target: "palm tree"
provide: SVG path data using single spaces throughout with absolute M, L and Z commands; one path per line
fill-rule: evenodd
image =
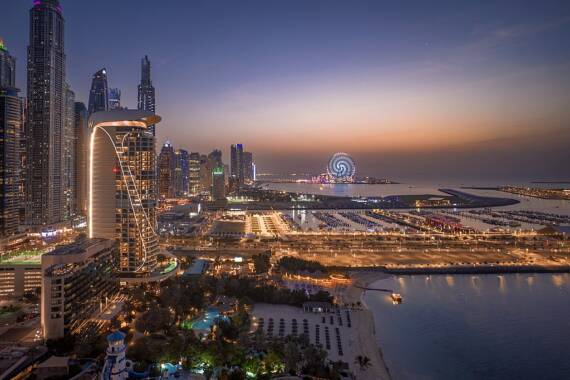
M 371 362 L 370 358 L 366 357 L 368 356 L 358 355 L 355 359 L 355 363 L 359 365 L 361 371 L 365 371 L 366 369 L 372 365 Z

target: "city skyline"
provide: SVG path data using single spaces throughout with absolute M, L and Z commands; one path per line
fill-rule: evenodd
M 113 5 L 114 12 L 106 16 L 113 28 L 90 34 L 92 20 L 81 17 L 83 3 L 63 1 L 66 29 L 67 80 L 79 100 L 87 104 L 91 75 L 102 67 L 108 68 L 110 86 L 122 89 L 122 105 L 137 109 L 137 85 L 140 80 L 140 59 L 147 54 L 152 63 L 152 74 L 163 124 L 157 134 L 159 147 L 167 139 L 190 151 L 208 152 L 221 147 L 227 157 L 232 142 L 241 141 L 256 152 L 256 162 L 260 172 L 320 172 L 333 152 L 346 151 L 356 159 L 363 174 L 394 178 L 534 179 L 567 179 L 568 173 L 560 163 L 569 158 L 565 144 L 570 137 L 567 108 L 570 66 L 569 45 L 570 19 L 563 15 L 569 6 L 560 0 L 520 7 L 514 2 L 468 5 L 442 1 L 439 7 L 419 3 L 407 13 L 385 2 L 364 2 L 356 6 L 337 3 L 260 3 L 236 4 L 172 3 L 159 9 L 146 1 L 137 2 L 138 18 L 152 17 L 167 29 L 150 26 L 141 40 L 132 26 L 137 20 L 122 23 L 134 6 L 128 2 Z M 15 16 L 0 32 L 10 53 L 17 58 L 18 72 L 25 73 L 26 25 Z M 8 13 L 26 16 L 30 3 L 10 0 L 5 5 Z M 17 85 L 25 93 L 25 75 L 18 75 Z
M 386 0 L 167 1 L 5 0 L 0 7 L 0 364 L 0 378 L 37 379 L 275 379 L 386 380 L 407 379 L 570 378 L 570 363 L 561 353 L 567 345 L 570 283 L 570 108 L 570 6 L 560 0 L 459 2 L 448 0 L 391 3 Z

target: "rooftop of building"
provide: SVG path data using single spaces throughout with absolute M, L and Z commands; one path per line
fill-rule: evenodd
M 46 254 L 51 256 L 68 255 L 77 254 L 83 252 L 90 247 L 105 241 L 108 239 L 100 238 L 86 238 L 84 239 L 80 239 L 70 244 L 64 245 L 59 246 L 52 251 Z
M 118 330 L 115 331 L 107 336 L 107 341 L 111 342 L 122 341 L 124 340 L 126 336 L 122 331 Z
M 69 357 L 65 356 L 61 357 L 59 356 L 52 356 L 46 360 L 38 365 L 37 368 L 55 368 L 68 367 L 69 365 Z
M 45 252 L 41 250 L 22 250 L 16 252 L 0 255 L 0 265 L 41 265 L 41 257 Z
M 33 2 L 33 6 L 35 7 L 44 6 L 48 6 L 54 8 L 59 12 L 61 13 L 62 9 L 61 5 L 59 1 L 60 0 L 34 0 Z
M 142 124 L 148 127 L 158 123 L 161 121 L 161 117 L 149 111 L 129 109 L 117 109 L 115 110 L 94 112 L 89 118 L 89 126 L 92 128 L 99 125 L 108 126 L 128 126 L 132 124 Z

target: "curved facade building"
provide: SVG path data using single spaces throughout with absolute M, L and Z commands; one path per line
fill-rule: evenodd
M 156 265 L 156 255 L 158 251 L 158 238 L 155 231 L 156 225 L 155 207 L 156 201 L 156 164 L 155 139 L 148 127 L 157 123 L 162 119 L 150 112 L 135 110 L 115 110 L 94 113 L 89 119 L 90 138 L 88 227 L 90 237 L 114 239 L 119 243 L 118 271 L 127 276 L 143 276 L 153 271 Z

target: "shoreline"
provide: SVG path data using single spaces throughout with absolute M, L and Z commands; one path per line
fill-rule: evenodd
M 371 366 L 364 371 L 354 370 L 357 380 L 392 380 L 389 369 L 384 359 L 381 347 L 377 342 L 376 329 L 373 313 L 364 302 L 363 297 L 364 291 L 361 287 L 365 287 L 376 281 L 388 277 L 392 275 L 377 270 L 372 272 L 351 272 L 350 277 L 355 281 L 342 294 L 343 301 L 346 303 L 355 303 L 360 302 L 362 306 L 362 310 L 359 314 L 359 325 L 358 336 L 363 354 L 369 358 Z
M 550 266 L 546 265 L 542 266 L 538 265 L 515 265 L 505 266 L 498 265 L 494 266 L 471 266 L 439 267 L 416 268 L 412 267 L 394 268 L 385 268 L 381 269 L 381 272 L 389 275 L 411 275 L 424 274 L 428 275 L 447 274 L 451 275 L 472 274 L 488 274 L 533 273 L 570 273 L 570 265 Z
M 570 273 L 570 265 L 504 265 L 497 264 L 493 265 L 476 265 L 454 266 L 450 265 L 442 266 L 435 265 L 431 266 L 417 267 L 412 265 L 408 266 L 403 266 L 396 267 L 387 265 L 360 267 L 332 266 L 328 268 L 351 272 L 353 276 L 357 275 L 359 280 L 362 274 L 370 274 L 375 273 L 378 278 L 375 280 L 386 278 L 381 276 L 400 275 L 439 275 L 482 274 L 539 273 Z

